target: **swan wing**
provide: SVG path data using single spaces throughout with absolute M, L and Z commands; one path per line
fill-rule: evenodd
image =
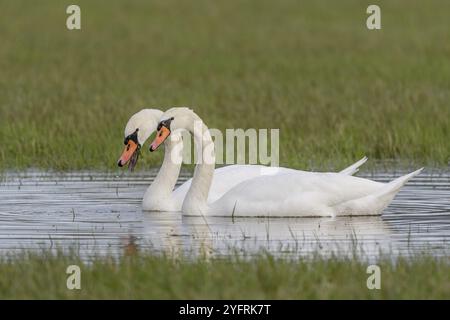
M 231 165 L 215 169 L 213 178 L 208 198 L 208 204 L 213 203 L 234 187 L 244 181 L 260 176 L 281 174 L 297 172 L 306 172 L 304 171 L 281 167 L 271 167 L 260 165 Z M 176 207 L 181 208 L 184 199 L 192 183 L 192 177 L 173 191 L 173 200 L 176 204 Z M 339 172 L 339 173 L 347 175 L 352 175 L 359 171 L 359 167 L 367 161 L 367 157 L 365 157 L 355 163 Z
M 269 216 L 273 217 L 296 216 L 325 216 L 348 215 L 380 215 L 393 199 L 403 185 L 409 180 L 420 173 L 422 168 L 411 173 L 398 178 L 388 183 L 381 183 L 366 179 L 335 173 L 317 173 L 303 172 L 289 173 L 272 176 L 262 176 L 245 181 L 233 188 L 217 201 L 210 206 L 208 214 L 222 216 Z
M 350 200 L 363 197 L 382 189 L 384 184 L 366 179 L 335 173 L 289 172 L 289 173 L 258 177 L 244 181 L 232 188 L 217 201 L 211 205 L 208 214 L 212 215 L 259 216 L 330 216 L 334 215 L 333 207 Z
M 242 182 L 259 176 L 266 175 L 280 174 L 297 171 L 292 169 L 278 167 L 274 168 L 261 165 L 232 165 L 228 166 L 222 167 L 215 170 L 211 186 L 208 197 L 208 203 L 212 203 L 216 201 L 231 189 Z M 190 187 L 192 182 L 192 177 L 174 190 L 173 195 L 174 201 L 180 204 L 180 209 L 184 198 Z

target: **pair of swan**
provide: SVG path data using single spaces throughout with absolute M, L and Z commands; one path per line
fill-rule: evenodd
M 188 108 L 172 108 L 165 112 L 154 109 L 144 109 L 131 117 L 125 128 L 125 149 L 118 162 L 119 167 L 129 163 L 131 170 L 136 163 L 140 149 L 156 129 L 156 139 L 151 143 L 150 151 L 155 151 L 163 142 L 165 146 L 165 155 L 163 163 L 155 179 L 144 195 L 143 209 L 157 211 L 182 211 L 184 215 L 235 216 L 257 217 L 262 216 L 280 217 L 297 216 L 380 215 L 383 209 L 388 206 L 401 187 L 411 178 L 420 173 L 421 169 L 396 179 L 386 184 L 351 176 L 368 159 L 364 158 L 339 173 L 330 173 L 308 172 L 286 168 L 277 168 L 276 174 L 264 174 L 266 167 L 258 165 L 234 165 L 221 168 L 215 170 L 214 155 L 214 145 L 208 129 L 198 115 Z M 197 163 L 193 178 L 174 190 L 182 162 L 172 161 L 172 152 L 182 144 L 180 130 L 187 130 L 193 135 L 196 147 L 201 146 L 201 156 L 208 156 L 210 160 Z
M 171 133 L 171 138 L 165 141 L 165 154 L 163 163 L 156 177 L 145 193 L 143 200 L 143 209 L 153 211 L 181 211 L 183 201 L 191 185 L 192 179 L 190 179 L 173 191 L 181 169 L 181 163 L 173 161 L 171 155 L 177 151 L 182 152 L 180 146 L 184 146 L 180 132 Z M 125 128 L 125 149 L 121 157 L 118 162 L 119 167 L 129 163 L 130 169 L 133 169 L 136 164 L 140 148 L 156 130 L 160 120 L 164 113 L 156 109 L 144 109 L 132 116 L 129 120 Z M 208 196 L 208 203 L 213 203 L 234 186 L 243 181 L 249 179 L 259 176 L 267 171 L 267 167 L 259 165 L 231 165 L 214 170 L 214 176 Z M 367 158 L 364 158 L 339 173 L 351 175 L 358 171 L 359 166 L 366 162 Z M 287 172 L 292 169 L 280 168 L 276 168 L 278 173 Z

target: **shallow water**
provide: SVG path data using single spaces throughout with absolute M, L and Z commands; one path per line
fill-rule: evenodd
M 157 171 L 143 173 L 123 173 L 119 175 L 103 173 L 46 173 L 40 172 L 4 173 L 0 182 L 0 256 L 25 250 L 76 250 L 85 260 L 94 255 L 112 255 L 131 254 L 137 251 L 167 252 L 173 254 L 194 255 L 198 254 L 226 256 L 232 253 L 254 254 L 262 250 L 289 257 L 335 254 L 341 256 L 356 255 L 360 257 L 372 259 L 383 253 L 392 257 L 417 255 L 423 253 L 450 257 L 450 172 L 424 172 L 406 185 L 380 217 L 298 218 L 209 218 L 182 217 L 180 213 L 143 212 L 140 205 L 143 194 Z M 357 175 L 385 182 L 405 172 L 385 173 L 376 172 Z M 178 181 L 183 182 L 189 177 L 185 173 Z

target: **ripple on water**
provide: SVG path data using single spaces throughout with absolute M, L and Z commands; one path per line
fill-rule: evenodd
M 46 172 L 5 173 L 0 182 L 0 255 L 28 250 L 57 249 L 78 251 L 82 257 L 107 254 L 118 255 L 136 249 L 158 253 L 187 254 L 198 253 L 225 256 L 231 253 L 253 254 L 264 250 L 277 255 L 285 255 L 289 257 L 337 254 L 341 256 L 356 255 L 365 258 L 376 258 L 382 251 L 394 257 L 399 255 L 408 256 L 426 252 L 438 256 L 449 256 L 450 226 L 450 172 L 423 173 L 405 186 L 381 217 L 297 218 L 243 218 L 183 217 L 178 213 L 142 212 L 140 205 L 145 189 L 156 175 L 156 171 L 149 172 L 117 175 L 109 173 L 93 172 L 50 173 Z M 389 181 L 404 172 L 389 173 L 377 172 L 358 175 L 383 182 Z M 179 178 L 179 183 L 186 181 L 190 175 L 184 174 Z

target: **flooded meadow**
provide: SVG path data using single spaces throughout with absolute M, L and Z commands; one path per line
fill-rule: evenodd
M 105 173 L 83 172 L 58 173 L 31 171 L 18 173 L 10 172 L 3 173 L 0 184 L 0 255 L 4 256 L 26 251 L 53 250 L 74 250 L 84 259 L 100 255 L 118 256 L 139 251 L 194 256 L 200 254 L 218 256 L 226 256 L 232 254 L 252 255 L 264 251 L 278 256 L 297 257 L 308 257 L 316 255 L 353 256 L 372 259 L 384 254 L 394 258 L 398 256 L 413 256 L 425 253 L 437 256 L 449 256 L 450 240 L 450 172 L 443 170 L 427 170 L 407 184 L 380 217 L 298 218 L 250 218 L 184 217 L 178 212 L 148 212 L 141 209 L 142 196 L 158 171 L 130 173 Z M 357 175 L 383 182 L 389 181 L 405 172 L 365 172 Z M 191 175 L 185 172 L 179 179 L 178 184 L 187 180 Z

